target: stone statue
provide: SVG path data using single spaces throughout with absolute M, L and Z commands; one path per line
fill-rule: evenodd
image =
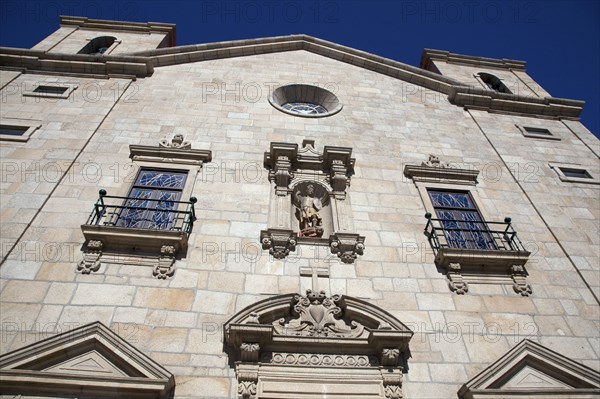
M 300 237 L 321 237 L 323 233 L 322 223 L 322 219 L 319 212 L 323 207 L 323 202 L 321 198 L 315 197 L 315 189 L 313 184 L 307 186 L 307 195 L 301 195 L 300 191 L 297 191 L 295 195 L 296 196 L 299 218 L 300 233 L 299 234 Z

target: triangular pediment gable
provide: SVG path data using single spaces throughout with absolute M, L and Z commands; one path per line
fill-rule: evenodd
M 600 373 L 530 340 L 524 340 L 498 360 L 462 386 L 458 393 L 459 398 L 464 399 L 495 398 L 524 398 L 536 395 L 546 398 L 593 398 L 600 394 Z
M 28 394 L 75 395 L 79 398 L 105 397 L 118 398 L 171 398 L 174 385 L 173 375 L 101 323 L 97 322 L 62 333 L 0 356 L 0 383 L 3 393 Z

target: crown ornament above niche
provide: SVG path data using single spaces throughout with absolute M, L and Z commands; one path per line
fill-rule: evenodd
M 269 172 L 268 178 L 273 186 L 270 204 L 268 229 L 261 231 L 260 239 L 263 249 L 268 250 L 275 259 L 284 259 L 300 245 L 328 246 L 332 254 L 336 254 L 343 263 L 353 263 L 358 255 L 362 255 L 364 250 L 364 237 L 355 232 L 352 221 L 348 190 L 354 170 L 355 159 L 351 157 L 353 149 L 346 147 L 325 146 L 322 153 L 316 150 L 314 140 L 304 140 L 300 149 L 297 144 L 273 142 L 270 146 L 270 150 L 264 154 L 264 166 Z

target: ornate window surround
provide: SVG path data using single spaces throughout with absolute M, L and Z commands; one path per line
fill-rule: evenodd
M 350 183 L 350 179 L 354 171 L 355 158 L 351 158 L 352 148 L 343 147 L 325 146 L 322 154 L 315 150 L 313 140 L 304 140 L 301 150 L 296 144 L 272 142 L 269 151 L 264 153 L 264 165 L 269 171 L 269 180 L 274 186 L 271 192 L 271 204 L 269 214 L 269 228 L 260 232 L 260 239 L 263 249 L 268 250 L 275 259 L 284 259 L 291 251 L 295 251 L 297 245 L 307 245 L 326 246 L 345 263 L 353 263 L 359 255 L 363 254 L 365 237 L 355 233 L 350 213 L 350 205 L 346 190 Z M 295 187 L 301 184 L 311 184 L 315 183 L 327 190 L 332 212 L 332 230 L 328 237 L 301 237 L 292 225 L 293 212 L 292 197 Z
M 77 269 L 84 274 L 98 271 L 101 266 L 100 260 L 107 263 L 124 263 L 152 267 L 154 277 L 165 279 L 172 276 L 175 270 L 174 265 L 176 259 L 187 252 L 188 232 L 181 230 L 165 230 L 137 229 L 93 224 L 82 224 L 81 228 L 86 241 L 83 259 L 77 264 Z M 160 169 L 187 172 L 187 180 L 181 195 L 181 200 L 190 199 L 192 203 L 196 201 L 192 196 L 197 176 L 204 163 L 212 161 L 212 151 L 191 149 L 191 144 L 183 139 L 183 135 L 175 135 L 171 140 L 162 139 L 157 147 L 137 145 L 130 145 L 131 171 L 128 171 L 125 183 L 115 190 L 114 195 L 120 197 L 127 197 L 135 178 L 141 169 Z
M 462 295 L 468 291 L 470 283 L 479 284 L 511 284 L 515 292 L 527 297 L 533 291 L 526 280 L 527 272 L 524 267 L 531 252 L 518 250 L 487 250 L 455 248 L 440 248 L 435 255 L 435 264 L 446 274 L 450 290 Z M 443 190 L 468 192 L 476 205 L 484 222 L 493 220 L 489 212 L 482 206 L 483 202 L 479 196 L 476 187 L 479 170 L 455 168 L 446 163 L 441 162 L 437 156 L 430 155 L 429 160 L 419 165 L 405 165 L 404 174 L 412 179 L 419 192 L 422 201 L 427 212 L 426 217 L 434 212 L 434 207 L 429 197 L 428 190 Z
M 327 296 L 324 291 L 318 293 L 308 290 L 305 295 L 293 294 L 280 295 L 260 301 L 242 310 L 224 324 L 224 340 L 231 365 L 235 367 L 238 383 L 238 392 L 241 398 L 283 398 L 312 397 L 326 385 L 330 393 L 341 395 L 355 389 L 366 398 L 381 399 L 402 399 L 402 373 L 407 371 L 407 360 L 410 355 L 409 342 L 413 334 L 406 326 L 384 310 L 359 299 L 337 295 Z

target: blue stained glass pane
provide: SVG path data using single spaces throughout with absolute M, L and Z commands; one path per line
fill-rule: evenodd
M 178 197 L 178 193 L 174 192 L 160 192 L 155 205 L 156 210 L 153 212 L 152 216 L 149 221 L 149 228 L 154 229 L 167 229 L 173 219 L 173 214 L 167 211 L 172 209 L 175 207 L 175 203 L 172 201 L 176 201 Z
M 142 228 L 146 218 L 145 214 L 149 205 L 152 194 L 152 190 L 146 190 L 134 189 L 129 196 L 137 199 L 128 199 L 124 206 L 127 207 L 131 207 L 142 208 L 138 209 L 124 208 L 120 215 L 120 218 L 116 226 L 134 228 Z
M 185 175 L 183 174 L 166 173 L 157 171 L 142 171 L 139 178 L 139 184 L 146 186 L 167 188 L 178 189 L 183 189 L 185 179 Z
M 436 207 L 459 208 L 473 208 L 470 200 L 469 199 L 468 194 L 462 193 L 431 192 L 430 197 L 435 208 Z

